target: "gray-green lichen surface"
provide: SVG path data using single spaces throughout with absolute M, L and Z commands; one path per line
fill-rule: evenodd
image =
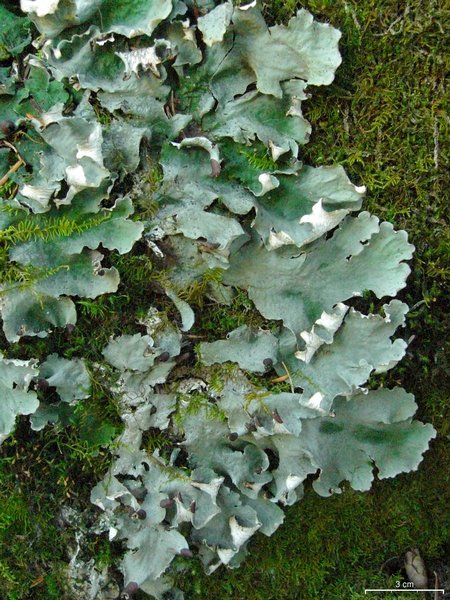
M 178 326 L 154 309 L 145 333 L 116 335 L 103 350 L 104 366 L 112 375 L 109 389 L 119 403 L 124 429 L 111 447 L 112 467 L 92 491 L 91 500 L 100 510 L 98 529 L 127 548 L 120 563 L 126 594 L 139 589 L 159 599 L 172 587 L 167 572 L 174 558 L 197 552 L 209 574 L 223 564 L 236 568 L 245 556 L 249 539 L 257 530 L 269 536 L 283 523 L 283 507 L 301 499 L 305 478 L 313 476 L 315 492 L 323 496 L 340 492 L 343 480 L 361 492 L 370 488 L 376 467 L 380 479 L 416 469 L 435 432 L 432 426 L 413 419 L 417 404 L 403 388 L 370 390 L 364 387 L 371 375 L 391 369 L 404 355 L 407 343 L 394 337 L 409 307 L 393 297 L 406 285 L 413 248 L 404 232 L 360 209 L 365 188 L 353 185 L 340 165 L 316 168 L 302 164 L 299 154 L 312 129 L 302 114 L 302 102 L 308 98 L 308 85 L 330 85 L 341 59 L 338 49 L 339 31 L 300 9 L 287 26 L 267 26 L 255 1 L 247 5 L 209 1 L 22 0 L 21 5 L 41 34 L 36 43 L 39 51 L 27 59 L 27 76 L 22 83 L 18 71 L 1 72 L 0 114 L 27 133 L 8 149 L 28 167 L 13 172 L 17 195 L 3 201 L 0 213 L 0 238 L 10 264 L 22 275 L 0 284 L 0 308 L 5 336 L 11 344 L 25 336 L 48 337 L 55 328 L 76 324 L 75 297 L 92 298 L 118 290 L 119 272 L 106 261 L 110 253 L 127 254 L 139 240 L 160 257 L 170 248 L 173 264 L 162 280 L 162 289 L 180 315 Z M 0 440 L 12 433 L 17 415 L 30 415 L 31 427 L 37 430 L 58 420 L 60 407 L 89 397 L 91 381 L 85 362 L 52 354 L 43 362 L 0 358 Z M 277 321 L 279 327 L 255 330 L 245 325 L 229 332 L 227 338 L 197 345 L 200 375 L 179 377 L 175 369 L 188 332 L 201 317 L 178 292 L 214 271 L 218 276 L 207 290 L 211 301 L 228 303 L 237 289 L 244 289 L 263 318 Z M 121 194 L 124 180 L 140 170 L 143 145 L 162 169 L 162 178 L 150 199 L 151 215 L 138 213 L 136 192 Z M 386 301 L 382 314 L 364 314 L 351 306 L 351 300 L 369 292 Z M 147 452 L 143 439 L 148 430 L 161 430 L 172 446 L 170 453 Z M 40 403 L 34 387 L 39 384 L 53 387 L 60 400 L 51 404 Z M 288 382 L 290 391 L 271 391 L 266 374 Z

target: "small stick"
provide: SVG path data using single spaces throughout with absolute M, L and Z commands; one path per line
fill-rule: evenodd
M 18 151 L 16 147 L 12 144 L 6 140 L 2 140 L 1 143 L 4 146 L 6 146 L 13 150 L 18 156 L 20 156 Z
M 25 164 L 25 163 L 20 157 L 19 159 L 9 170 L 0 180 L 0 186 L 2 186 L 9 180 L 9 176 L 18 170 L 21 166 Z
M 435 581 L 435 591 L 434 600 L 439 600 L 439 596 L 438 585 L 439 585 L 438 576 L 436 572 L 437 571 L 434 571 Z
M 206 337 L 205 335 L 189 334 L 184 334 L 185 337 L 193 339 L 204 339 Z
M 294 387 L 292 379 L 290 374 L 285 363 L 282 360 L 282 364 L 285 370 L 288 377 L 291 388 L 291 392 L 294 393 Z
M 174 95 L 172 90 L 168 104 L 164 106 L 164 110 L 166 115 L 169 119 L 173 117 L 175 114 L 175 112 Z
M 280 383 L 285 381 L 290 377 L 287 375 L 284 375 L 271 379 L 271 383 Z

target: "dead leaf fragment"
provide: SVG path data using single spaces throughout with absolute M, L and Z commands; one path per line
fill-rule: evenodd
M 425 564 L 417 548 L 407 552 L 406 551 L 405 560 L 405 569 L 409 580 L 413 583 L 416 588 L 427 588 L 428 579 Z

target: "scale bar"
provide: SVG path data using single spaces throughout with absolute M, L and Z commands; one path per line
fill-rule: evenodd
M 365 589 L 364 592 L 366 594 L 372 592 L 439 592 L 443 594 L 445 594 L 445 589 L 425 589 L 411 588 L 405 589 L 397 588 L 393 588 L 383 589 L 379 588 L 377 589 Z

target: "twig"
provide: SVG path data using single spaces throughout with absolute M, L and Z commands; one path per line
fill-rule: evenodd
M 176 111 L 175 112 L 174 94 L 173 90 L 171 91 L 170 100 L 170 105 L 172 116 L 174 116 Z
M 25 165 L 25 162 L 21 159 L 23 158 L 19 158 L 19 159 L 9 170 L 0 180 L 0 186 L 3 186 L 8 180 L 11 174 L 15 172 L 23 165 Z
M 175 114 L 175 109 L 174 94 L 172 89 L 171 93 L 170 98 L 167 105 L 164 106 L 164 110 L 166 115 L 169 119 L 173 117 Z
M 271 379 L 271 383 L 281 383 L 287 380 L 290 377 L 287 375 L 284 375 Z
M 11 149 L 20 157 L 20 155 L 16 147 L 11 143 L 6 140 L 2 140 L 1 143 L 1 145 L 8 147 Z
M 184 334 L 184 337 L 192 339 L 204 339 L 206 337 L 205 335 L 189 334 Z
M 361 31 L 361 26 L 358 20 L 355 12 L 353 8 L 349 6 L 347 2 L 343 0 L 345 11 L 350 13 L 356 28 L 360 31 Z
M 1 140 L 0 144 L 9 148 L 16 154 L 19 160 L 17 161 L 21 163 L 21 164 L 15 163 L 15 164 L 2 179 L 1 181 L 1 185 L 3 185 L 7 180 L 10 174 L 14 172 L 20 167 L 22 162 L 25 166 L 26 162 L 22 157 L 17 149 L 13 144 L 6 140 Z
M 438 588 L 439 584 L 438 576 L 435 570 L 434 572 L 435 580 L 435 589 L 434 600 L 439 600 L 439 592 Z
M 433 156 L 435 168 L 437 171 L 439 167 L 439 123 L 437 118 L 435 115 L 434 124 L 433 136 L 434 144 L 434 149 Z
M 289 371 L 287 368 L 286 364 L 282 361 L 281 365 L 282 364 L 285 370 L 290 383 L 291 388 L 291 392 L 294 393 L 294 387 L 292 379 Z
M 381 33 L 375 33 L 374 36 L 379 37 L 389 35 L 398 35 L 402 33 L 404 28 L 404 22 L 410 11 L 410 7 L 408 3 L 404 10 L 403 15 L 398 16 L 390 25 L 387 30 Z M 400 24 L 398 28 L 395 32 L 393 27 L 398 24 L 399 22 Z

